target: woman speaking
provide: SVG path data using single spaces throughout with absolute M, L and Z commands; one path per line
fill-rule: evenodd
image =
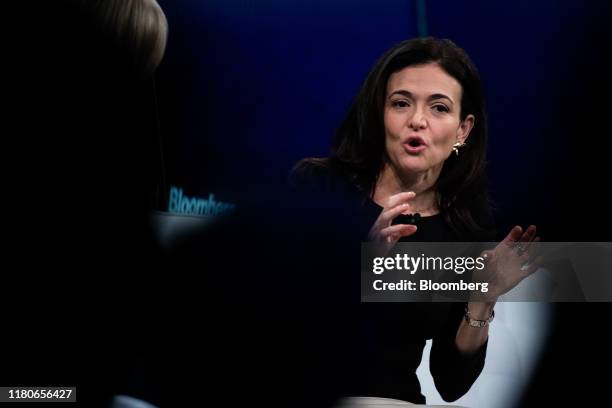
M 339 128 L 329 157 L 304 159 L 295 166 L 291 180 L 293 187 L 311 197 L 327 198 L 357 211 L 355 221 L 363 226 L 364 236 L 351 238 L 391 244 L 401 241 L 434 242 L 471 241 L 493 241 L 495 233 L 487 192 L 486 171 L 487 126 L 482 88 L 477 69 L 464 51 L 447 39 L 419 38 L 402 42 L 385 53 L 372 68 Z M 351 339 L 352 356 L 345 395 L 389 398 L 416 403 L 425 403 L 416 374 L 426 340 L 433 338 L 430 367 L 437 390 L 446 401 L 455 401 L 467 392 L 482 370 L 486 353 L 489 323 L 493 320 L 496 299 L 538 268 L 535 262 L 526 267 L 531 243 L 537 241 L 535 225 L 524 230 L 517 225 L 494 250 L 486 252 L 489 295 L 486 301 L 461 303 L 360 304 L 360 329 Z

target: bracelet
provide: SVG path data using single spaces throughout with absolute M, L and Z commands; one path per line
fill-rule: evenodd
M 466 303 L 465 310 L 465 319 L 468 324 L 472 327 L 476 327 L 481 328 L 486 326 L 490 324 L 493 320 L 495 316 L 495 311 L 493 310 L 492 309 L 491 314 L 488 319 L 484 320 L 480 320 L 472 318 L 469 311 L 467 304 Z

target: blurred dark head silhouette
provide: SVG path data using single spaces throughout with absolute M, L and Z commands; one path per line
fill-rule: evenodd
M 108 1 L 62 0 L 54 2 L 30 2 L 14 16 L 22 22 L 16 30 L 17 46 L 11 60 L 17 68 L 10 85 L 13 92 L 16 125 L 7 136 L 8 144 L 5 176 L 9 172 L 10 194 L 21 198 L 10 209 L 17 214 L 28 214 L 28 222 L 37 222 L 27 234 L 48 234 L 54 241 L 71 233 L 82 233 L 78 240 L 72 235 L 70 245 L 88 245 L 88 239 L 104 236 L 104 231 L 145 215 L 160 178 L 159 148 L 156 122 L 153 71 L 160 62 L 165 48 L 167 33 L 167 25 L 163 12 L 154 0 L 114 0 Z M 21 225 L 14 231 L 25 233 Z M 96 236 L 91 231 L 100 227 Z
M 75 384 L 100 367 L 90 359 L 99 358 L 101 362 L 113 350 L 105 336 L 117 326 L 118 311 L 130 317 L 124 301 L 130 288 L 142 287 L 143 274 L 151 272 L 146 264 L 154 262 L 154 247 L 147 220 L 163 171 L 161 167 L 155 104 L 154 73 L 164 54 L 168 29 L 164 14 L 155 0 L 74 0 L 13 2 L 5 15 L 11 21 L 6 59 L 10 72 L 5 76 L 10 110 L 5 123 L 2 169 L 4 193 L 3 208 L 6 219 L 3 230 L 7 241 L 5 263 L 15 266 L 6 275 L 6 288 L 13 288 L 2 298 L 4 311 L 14 317 L 48 316 L 35 328 L 19 327 L 3 346 L 17 350 L 35 350 L 48 356 L 43 364 L 31 353 L 7 359 L 4 379 L 13 384 Z

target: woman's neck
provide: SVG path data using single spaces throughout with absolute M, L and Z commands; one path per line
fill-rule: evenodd
M 399 176 L 395 168 L 391 165 L 387 163 L 384 167 L 377 182 L 373 197 L 374 202 L 385 208 L 390 196 L 403 192 L 412 191 L 417 195 L 409 202 L 414 213 L 418 212 L 423 216 L 431 216 L 439 213 L 434 185 L 439 175 L 441 169 L 437 171 L 430 170 L 425 172 Z

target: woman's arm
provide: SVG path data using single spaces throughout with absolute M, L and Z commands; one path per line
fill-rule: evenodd
M 466 320 L 462 319 L 456 334 L 455 341 L 456 346 L 459 351 L 466 354 L 473 353 L 479 350 L 486 341 L 488 337 L 488 325 L 481 327 L 476 327 L 470 326 Z M 467 306 L 472 318 L 479 320 L 487 320 L 492 314 L 495 302 L 469 302 Z
M 466 393 L 480 374 L 484 366 L 488 337 L 488 324 L 481 327 L 473 327 L 465 319 L 464 311 L 459 312 L 455 306 L 448 325 L 453 331 L 444 330 L 443 334 L 434 339 L 432 347 L 430 368 L 436 387 L 445 401 L 454 401 Z M 476 281 L 489 282 L 489 291 L 486 298 L 481 301 L 470 301 L 467 306 L 471 317 L 477 320 L 488 320 L 492 315 L 493 309 L 499 296 L 507 292 L 536 270 L 540 261 L 530 256 L 531 244 L 539 241 L 535 226 L 529 227 L 525 232 L 518 226 L 513 228 L 506 238 L 491 251 L 486 251 L 482 254 L 487 260 L 482 274 L 475 274 L 472 278 Z
M 452 303 L 445 323 L 442 330 L 433 337 L 432 347 L 430 355 L 430 370 L 437 390 L 445 401 L 452 402 L 463 396 L 471 387 L 480 374 L 484 366 L 488 341 L 487 328 L 464 327 L 465 321 L 464 303 Z M 466 346 L 470 347 L 470 352 L 465 352 Z M 480 317 L 474 310 L 474 318 Z M 461 344 L 456 343 L 459 336 Z

